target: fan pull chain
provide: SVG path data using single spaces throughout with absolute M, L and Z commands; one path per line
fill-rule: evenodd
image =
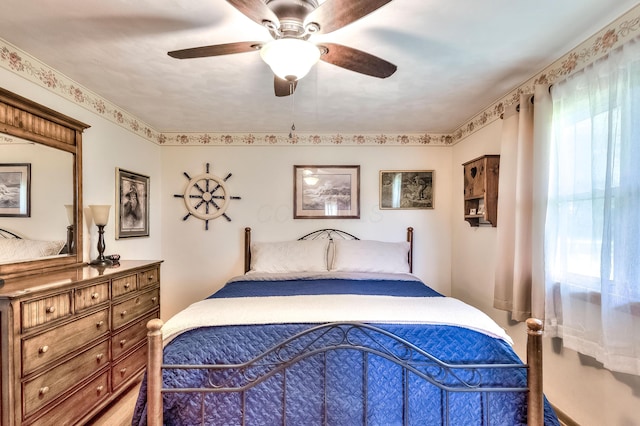
M 294 82 L 290 82 L 289 89 L 290 87 L 290 94 L 292 102 L 292 123 L 291 130 L 289 134 L 289 139 L 293 138 L 293 131 L 295 131 L 295 121 L 294 123 L 295 117 L 295 99 Z

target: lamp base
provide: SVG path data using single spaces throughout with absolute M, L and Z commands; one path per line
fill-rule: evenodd
M 90 262 L 89 265 L 94 266 L 112 266 L 113 264 L 114 263 L 110 260 L 105 258 L 106 259 L 96 259 Z

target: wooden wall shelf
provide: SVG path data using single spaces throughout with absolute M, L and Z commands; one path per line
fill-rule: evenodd
M 497 213 L 499 170 L 500 155 L 486 155 L 472 160 L 463 164 L 464 172 L 464 218 L 472 227 L 483 226 L 497 227 Z

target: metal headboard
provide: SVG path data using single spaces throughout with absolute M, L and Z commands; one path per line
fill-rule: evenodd
M 20 236 L 10 231 L 3 229 L 0 228 L 0 238 L 13 239 L 22 239 Z
M 309 233 L 297 239 L 300 240 L 305 240 L 326 239 L 333 240 L 335 236 L 341 239 L 352 240 L 359 240 L 359 238 L 351 234 L 341 230 L 336 229 L 326 228 Z
M 309 233 L 297 239 L 300 240 L 328 239 L 332 241 L 336 238 L 351 240 L 359 240 L 359 238 L 347 232 L 338 229 L 326 228 Z M 251 266 L 251 227 L 245 227 L 244 254 L 244 271 L 245 273 L 249 271 Z M 409 248 L 408 257 L 409 271 L 413 273 L 413 228 L 408 226 L 406 240 L 410 243 Z

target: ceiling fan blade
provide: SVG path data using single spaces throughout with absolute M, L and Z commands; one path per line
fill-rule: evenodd
M 316 34 L 326 34 L 341 28 L 369 14 L 393 0 L 327 0 L 310 13 L 305 20 L 305 24 L 313 22 L 317 23 L 320 27 Z
M 263 25 L 264 20 L 270 21 L 276 25 L 276 28 L 279 24 L 279 19 L 271 9 L 265 5 L 264 0 L 226 0 L 228 2 L 246 16 L 258 24 Z
M 181 59 L 185 59 L 205 57 L 225 55 L 229 54 L 242 53 L 254 51 L 258 51 L 262 43 L 260 42 L 236 42 L 234 43 L 222 44 L 185 49 L 168 52 L 168 55 L 174 58 Z
M 294 93 L 297 85 L 297 81 L 290 82 L 286 80 L 280 78 L 274 75 L 274 88 L 276 96 L 281 97 L 288 96 Z
M 327 51 L 321 55 L 320 59 L 325 62 L 356 72 L 380 78 L 386 78 L 390 76 L 397 70 L 397 66 L 387 61 L 362 51 L 342 45 L 331 43 L 324 43 L 318 47 L 324 47 Z

